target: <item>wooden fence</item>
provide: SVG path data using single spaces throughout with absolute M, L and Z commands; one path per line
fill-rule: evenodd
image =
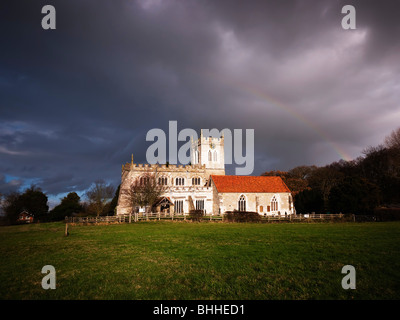
M 65 221 L 74 224 L 100 224 L 123 223 L 130 223 L 142 221 L 166 220 L 177 221 L 190 221 L 191 217 L 187 214 L 159 213 L 133 213 L 135 214 L 112 216 L 84 217 L 66 217 Z M 261 222 L 267 223 L 268 222 L 299 222 L 320 221 L 329 220 L 327 221 L 339 220 L 343 220 L 345 216 L 342 214 L 294 214 L 296 215 L 278 216 L 261 216 Z M 224 221 L 224 215 L 204 215 L 201 220 L 204 221 Z M 351 221 L 356 221 L 354 215 L 347 216 L 347 219 Z

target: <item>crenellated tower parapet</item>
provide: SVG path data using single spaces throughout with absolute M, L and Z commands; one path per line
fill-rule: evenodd
M 183 165 L 161 164 L 143 164 L 129 163 L 129 162 L 124 165 L 122 165 L 122 174 L 126 171 L 140 171 L 144 172 L 148 171 L 153 172 L 168 172 L 166 171 L 175 172 L 194 172 L 200 170 L 205 170 L 206 168 L 205 164 Z

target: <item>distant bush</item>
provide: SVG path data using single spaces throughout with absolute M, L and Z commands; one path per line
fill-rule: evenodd
M 400 220 L 400 208 L 378 208 L 374 210 L 374 217 L 375 215 L 377 221 L 396 221 Z
M 257 222 L 261 221 L 261 217 L 257 212 L 241 211 L 228 211 L 226 212 L 225 213 L 225 219 L 229 222 Z
M 191 219 L 193 221 L 201 221 L 203 218 L 204 214 L 203 210 L 190 210 L 189 215 L 189 219 Z

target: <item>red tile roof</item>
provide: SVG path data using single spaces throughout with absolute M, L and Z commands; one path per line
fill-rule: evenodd
M 283 193 L 290 192 L 289 188 L 286 185 L 283 181 L 281 177 L 277 176 L 237 176 L 215 175 L 211 175 L 211 179 L 212 179 L 216 187 L 218 192 L 223 193 Z

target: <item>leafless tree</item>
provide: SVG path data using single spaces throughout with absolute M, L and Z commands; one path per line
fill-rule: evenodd
M 111 184 L 107 184 L 102 180 L 97 180 L 92 186 L 86 193 L 86 195 L 89 201 L 89 206 L 91 206 L 98 217 L 102 213 L 104 209 L 107 204 L 113 197 L 115 192 L 115 188 Z
M 123 195 L 125 196 L 133 210 L 137 207 L 142 207 L 151 208 L 151 207 L 161 195 L 165 191 L 165 187 L 159 183 L 159 179 L 157 172 L 147 172 L 142 175 L 134 180 L 128 188 L 123 191 Z
M 392 131 L 390 135 L 385 138 L 385 143 L 386 147 L 400 149 L 400 127 Z

